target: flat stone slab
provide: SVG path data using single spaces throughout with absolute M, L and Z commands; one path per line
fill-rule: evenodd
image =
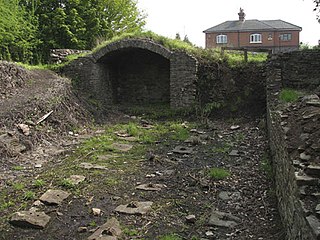
M 229 228 L 233 228 L 239 224 L 237 223 L 241 221 L 240 218 L 236 217 L 229 213 L 220 212 L 220 211 L 213 210 L 210 217 L 208 224 L 208 225 L 213 226 L 224 227 Z
M 41 196 L 39 200 L 45 203 L 45 204 L 60 205 L 65 199 L 69 197 L 70 193 L 60 190 L 52 190 L 50 189 Z
M 306 104 L 309 105 L 317 107 L 320 107 L 320 100 L 310 100 L 312 101 L 307 101 Z
M 188 147 L 182 146 L 176 146 L 172 151 L 173 153 L 182 154 L 191 154 L 193 151 L 193 149 Z
M 86 169 L 91 170 L 89 169 L 104 170 L 108 170 L 108 168 L 107 167 L 95 164 L 83 162 L 83 163 L 80 164 L 80 167 Z
M 149 201 L 145 202 L 137 202 L 135 201 L 125 205 L 120 205 L 114 210 L 117 212 L 126 214 L 137 215 L 143 215 L 150 211 L 152 206 L 153 202 Z
M 320 223 L 319 219 L 315 216 L 313 215 L 311 215 L 307 217 L 306 218 L 309 224 L 313 230 L 314 234 L 318 237 L 316 238 L 319 239 L 320 233 Z
M 306 168 L 304 169 L 306 170 L 304 170 L 306 174 L 311 176 L 314 177 L 320 178 L 320 166 L 318 165 L 310 165 Z
M 122 235 L 122 231 L 120 227 L 120 224 L 117 219 L 113 218 L 111 218 L 111 219 L 97 229 L 92 235 L 88 237 L 88 240 L 115 240 L 120 239 L 121 235 Z
M 240 152 L 237 150 L 231 150 L 231 153 L 230 151 L 229 156 L 240 156 Z
M 126 152 L 132 149 L 133 147 L 133 145 L 127 144 L 118 143 L 114 143 L 110 146 L 116 150 L 123 152 Z
M 85 176 L 79 175 L 71 175 L 67 180 L 71 182 L 73 185 L 77 185 L 84 181 L 86 178 Z
M 148 183 L 146 184 L 142 184 L 137 186 L 136 189 L 140 190 L 149 191 L 160 191 L 162 188 L 167 187 L 163 184 L 158 184 Z
M 296 171 L 295 175 L 296 181 L 298 186 L 308 185 L 309 186 L 314 185 L 318 185 L 319 181 L 319 179 L 317 178 L 309 177 L 311 176 L 302 175 L 300 176 Z
M 43 229 L 49 222 L 51 217 L 44 213 L 45 212 L 27 211 L 22 211 L 18 212 L 15 212 L 12 216 L 10 220 L 10 223 L 15 226 L 26 228 L 28 228 Z
M 240 192 L 235 192 L 221 191 L 218 195 L 219 198 L 226 201 L 229 200 L 237 200 L 241 198 L 241 196 Z
M 118 137 L 119 139 L 130 142 L 135 142 L 139 140 L 137 138 L 132 136 L 127 136 L 129 137 Z

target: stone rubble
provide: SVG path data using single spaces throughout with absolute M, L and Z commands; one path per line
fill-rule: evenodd
M 46 226 L 49 222 L 51 218 L 51 217 L 44 213 L 45 212 L 29 211 L 21 211 L 13 214 L 10 220 L 11 224 L 19 227 L 28 228 L 42 229 L 46 227 Z
M 69 197 L 70 193 L 60 190 L 55 190 L 49 189 L 51 190 L 48 190 L 38 199 L 42 202 L 46 204 L 53 205 L 60 205 L 63 201 Z

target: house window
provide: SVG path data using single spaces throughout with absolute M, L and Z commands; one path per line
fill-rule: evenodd
M 223 44 L 227 43 L 227 35 L 218 35 L 216 38 L 216 43 L 219 44 Z
M 284 34 L 280 34 L 280 40 L 283 41 L 291 41 L 292 39 L 292 34 L 290 33 L 286 33 Z
M 271 41 L 273 38 L 272 33 L 269 33 L 268 36 L 268 41 Z
M 250 37 L 250 43 L 262 43 L 262 35 L 260 34 L 251 34 Z

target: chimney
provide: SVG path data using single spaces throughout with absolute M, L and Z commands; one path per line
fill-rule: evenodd
M 245 14 L 242 8 L 240 8 L 240 12 L 238 13 L 239 17 L 239 21 L 244 22 L 245 20 Z

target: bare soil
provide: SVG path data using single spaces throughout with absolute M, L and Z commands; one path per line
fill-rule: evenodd
M 159 121 L 143 116 L 129 116 L 122 112 L 112 115 L 104 125 L 91 125 L 89 113 L 82 107 L 81 102 L 71 90 L 71 82 L 49 71 L 26 72 L 21 83 L 5 90 L 0 101 L 0 191 L 0 217 L 0 239 L 8 240 L 15 239 L 60 240 L 87 239 L 97 227 L 113 216 L 120 221 L 124 234 L 123 239 L 260 239 L 279 240 L 285 239 L 277 210 L 272 178 L 269 174 L 267 140 L 261 119 L 227 119 L 214 120 L 207 126 L 202 126 L 189 119 L 182 119 L 181 124 L 185 121 L 191 136 L 199 140 L 189 143 L 167 136 L 152 144 L 147 145 L 146 152 L 142 152 L 141 157 L 133 160 L 133 154 L 111 152 L 105 156 L 106 161 L 127 158 L 121 165 L 121 170 L 115 163 L 115 168 L 107 171 L 89 171 L 78 168 L 80 163 L 88 161 L 95 150 L 72 158 L 83 141 L 92 137 L 102 136 L 107 129 L 121 122 L 131 122 L 142 125 L 146 122 L 153 124 L 166 123 L 165 119 Z M 41 230 L 18 228 L 9 224 L 10 215 L 16 211 L 29 209 L 37 198 L 49 188 L 59 188 L 69 191 L 72 195 L 60 206 L 40 206 L 39 208 L 51 216 L 51 221 L 45 229 Z M 142 216 L 120 214 L 114 211 L 119 204 L 125 204 L 134 201 L 153 201 L 153 206 L 150 212 Z M 241 219 L 234 229 L 207 225 L 212 209 L 229 213 Z M 67 189 L 56 182 L 68 174 L 81 174 L 86 176 L 86 181 L 76 188 Z M 161 191 L 153 192 L 141 191 L 134 188 L 140 183 L 159 183 L 167 185 Z M 230 171 L 230 176 L 222 179 L 214 179 L 207 173 L 214 167 Z M 220 199 L 219 194 L 224 191 L 236 192 L 239 197 L 226 200 Z M 177 145 L 193 149 L 191 154 L 177 154 L 172 151 Z M 31 183 L 40 177 L 47 177 L 45 186 L 35 188 Z M 20 123 L 28 125 L 31 133 L 27 136 L 16 127 Z M 22 195 L 29 191 L 35 192 L 35 199 L 23 199 Z M 91 211 L 92 207 L 102 209 L 102 215 L 94 216 Z M 53 113 L 41 123 L 36 124 L 39 119 L 53 109 Z M 22 182 L 25 188 L 18 190 L 14 187 L 16 182 Z M 185 220 L 187 215 L 195 215 L 195 222 L 189 222 Z M 129 143 L 136 148 L 142 147 L 140 142 Z M 86 231 L 82 233 L 78 232 L 79 227 L 86 227 Z M 232 150 L 237 150 L 236 156 L 229 155 Z M 239 125 L 239 129 L 231 130 L 233 125 Z M 193 123 L 197 130 L 189 128 Z M 169 235 L 173 238 L 163 238 Z

